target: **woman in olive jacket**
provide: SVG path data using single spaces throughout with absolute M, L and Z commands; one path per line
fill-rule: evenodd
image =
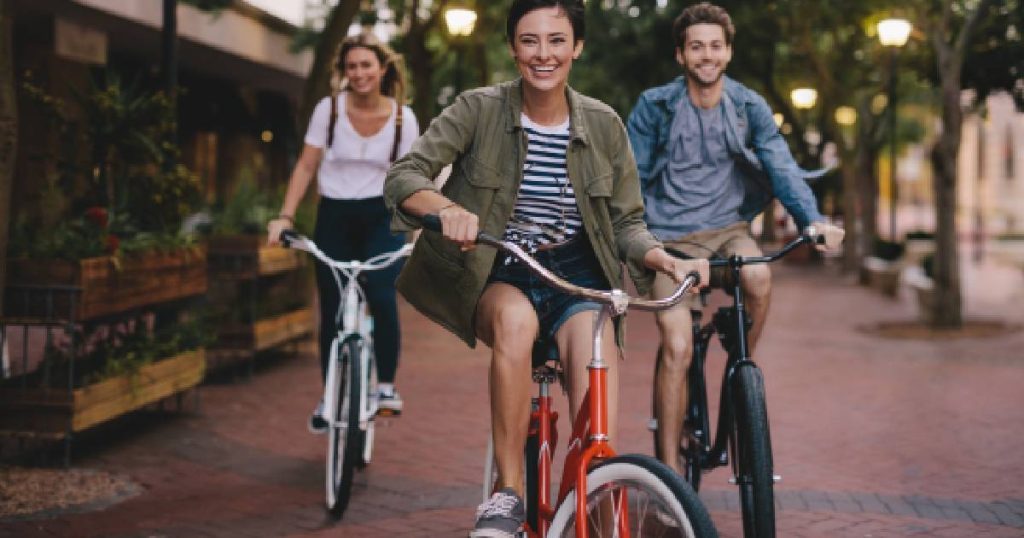
M 697 270 L 707 282 L 706 260 L 683 261 L 669 256 L 645 227 L 637 172 L 624 127 L 614 111 L 601 102 L 577 93 L 567 86 L 568 70 L 583 48 L 583 7 L 579 0 L 515 0 L 506 26 L 512 55 L 522 76 L 517 80 L 467 91 L 437 117 L 408 153 L 391 167 L 385 182 L 385 200 L 393 214 L 393 230 L 414 230 L 423 214 L 439 214 L 444 233 L 424 231 L 399 278 L 398 290 L 420 311 L 474 347 L 477 337 L 493 349 L 490 376 L 492 425 L 499 479 L 497 495 L 523 495 L 522 455 L 528 426 L 531 355 L 535 339 L 547 340 L 557 351 L 568 377 L 571 413 L 575 416 L 587 387 L 586 365 L 591 355 L 592 311 L 601 307 L 594 302 L 558 296 L 543 284 L 525 277 L 525 267 L 496 255 L 495 249 L 472 243 L 479 231 L 522 242 L 537 253 L 539 261 L 556 270 L 573 267 L 565 277 L 591 287 L 622 287 L 624 261 L 640 293 L 646 292 L 657 270 L 680 280 L 691 270 Z M 617 388 L 616 361 L 611 361 L 609 376 L 610 432 L 614 432 Z M 439 192 L 432 181 L 447 164 L 453 164 L 451 175 Z M 606 356 L 614 356 L 620 338 L 611 339 L 612 323 L 605 329 Z

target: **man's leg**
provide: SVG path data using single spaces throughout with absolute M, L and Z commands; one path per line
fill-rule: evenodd
M 477 306 L 476 322 L 478 337 L 493 350 L 489 378 L 492 432 L 495 450 L 495 459 L 499 475 L 496 489 L 511 488 L 522 498 L 524 491 L 523 455 L 529 423 L 532 346 L 538 332 L 538 320 L 532 305 L 520 290 L 509 284 L 493 283 L 486 288 Z
M 752 354 L 764 328 L 770 304 L 771 294 L 771 272 L 768 264 L 745 265 L 741 270 L 741 275 L 744 295 L 747 311 L 753 323 L 748 335 L 748 341 L 749 349 Z M 735 235 L 728 240 L 723 249 L 727 255 L 736 254 L 743 256 L 761 256 L 762 252 L 749 232 L 749 226 L 740 230 L 734 230 Z
M 682 472 L 679 463 L 679 447 L 688 394 L 686 374 L 692 359 L 692 318 L 690 311 L 693 301 L 684 299 L 682 303 L 668 310 L 658 312 L 656 318 L 661 340 L 660 352 L 657 358 L 656 377 L 654 384 L 654 415 L 657 423 L 656 438 L 657 448 L 663 462 L 677 472 Z M 669 296 L 676 287 L 676 283 L 666 276 L 660 274 L 656 276 L 651 295 L 655 298 Z

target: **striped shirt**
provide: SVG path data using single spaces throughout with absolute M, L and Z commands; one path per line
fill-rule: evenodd
M 523 113 L 521 122 L 529 140 L 522 179 L 512 217 L 505 231 L 504 240 L 518 243 L 528 248 L 534 248 L 541 245 L 564 242 L 574 236 L 582 228 L 582 222 L 578 209 L 573 188 L 567 176 L 566 155 L 570 138 L 569 119 L 560 125 L 551 127 L 539 125 L 531 121 Z

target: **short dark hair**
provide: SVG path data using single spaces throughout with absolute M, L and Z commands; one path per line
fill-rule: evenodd
M 684 48 L 686 41 L 686 32 L 688 27 L 699 24 L 717 24 L 723 28 L 727 45 L 731 46 L 735 35 L 735 28 L 727 11 L 721 7 L 705 1 L 685 8 L 675 20 L 673 26 L 673 32 L 677 47 Z
M 516 25 L 528 13 L 538 9 L 553 7 L 560 8 L 567 16 L 572 27 L 574 44 L 584 39 L 585 31 L 585 25 L 584 20 L 585 10 L 582 0 L 514 0 L 509 10 L 506 25 L 507 41 L 514 44 Z

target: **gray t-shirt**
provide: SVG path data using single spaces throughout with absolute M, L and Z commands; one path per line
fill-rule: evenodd
M 707 110 L 694 106 L 688 97 L 680 100 L 670 131 L 668 148 L 669 156 L 667 165 L 655 188 L 646 190 L 645 199 L 648 227 L 660 240 L 672 240 L 697 231 L 721 228 L 743 220 L 739 211 L 745 195 L 743 178 L 727 148 L 722 104 Z

